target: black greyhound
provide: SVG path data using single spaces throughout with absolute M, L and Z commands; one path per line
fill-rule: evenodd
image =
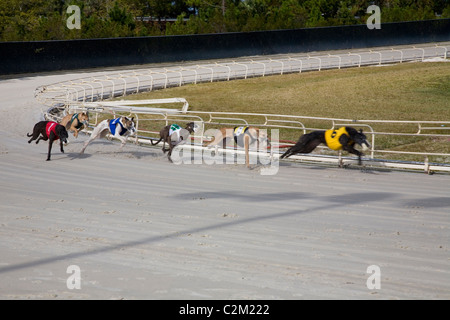
M 163 145 L 162 150 L 164 153 L 169 151 L 168 156 L 169 161 L 172 162 L 171 158 L 172 150 L 179 144 L 183 144 L 187 142 L 189 135 L 196 131 L 198 127 L 194 122 L 188 122 L 185 128 L 182 128 L 176 124 L 168 125 L 164 127 L 160 130 L 160 139 L 156 142 L 151 141 L 151 145 L 155 145 L 162 141 L 163 141 Z M 165 149 L 165 143 L 169 144 L 169 150 Z
M 36 145 L 41 140 L 45 141 L 49 140 L 48 154 L 47 161 L 50 161 L 52 145 L 55 140 L 60 140 L 60 150 L 64 154 L 63 143 L 68 144 L 68 133 L 65 127 L 55 122 L 51 121 L 41 121 L 36 123 L 33 129 L 33 134 L 26 133 L 28 137 L 33 137 L 27 142 L 30 143 L 37 138 Z
M 296 153 L 311 153 L 319 144 L 323 143 L 333 150 L 344 150 L 350 153 L 357 155 L 359 160 L 359 165 L 361 165 L 361 158 L 364 154 L 354 148 L 355 143 L 358 144 L 364 148 L 370 147 L 365 134 L 363 134 L 362 130 L 358 131 L 351 127 L 342 127 L 337 130 L 332 129 L 324 131 L 314 131 L 310 133 L 302 135 L 296 144 L 287 150 L 280 158 L 282 159 L 290 156 Z

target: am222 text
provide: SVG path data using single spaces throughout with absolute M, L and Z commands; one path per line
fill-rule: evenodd
M 202 306 L 193 306 L 188 304 L 185 306 L 180 307 L 179 312 L 180 315 L 204 315 L 209 318 L 214 312 L 218 313 L 222 313 L 226 315 L 269 315 L 269 305 L 247 304 L 243 305 L 239 304 L 228 304 L 223 306 L 222 308 Z

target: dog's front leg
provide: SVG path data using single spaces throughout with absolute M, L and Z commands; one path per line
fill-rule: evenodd
M 365 155 L 361 152 L 357 150 L 352 146 L 348 145 L 344 145 L 343 148 L 346 151 L 352 154 L 354 154 L 358 156 L 358 163 L 361 167 L 362 163 L 362 156 Z
M 48 152 L 48 156 L 46 161 L 50 161 L 51 159 L 50 160 L 51 156 L 51 151 L 53 143 L 53 139 L 51 137 L 49 140 Z
M 249 168 L 250 168 L 249 159 L 249 152 L 250 136 L 247 134 L 245 134 L 244 137 L 244 143 L 245 155 L 246 167 Z
M 173 163 L 172 159 L 171 158 L 172 151 L 174 147 L 169 141 L 169 147 L 168 158 L 169 162 Z
M 126 143 L 127 139 L 127 137 L 125 136 L 121 136 L 116 133 L 115 137 L 121 141 L 121 145 L 119 150 L 122 151 Z
M 60 149 L 63 154 L 64 152 L 63 146 L 63 142 L 61 139 L 60 142 Z

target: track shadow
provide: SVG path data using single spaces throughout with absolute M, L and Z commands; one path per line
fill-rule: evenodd
M 428 208 L 449 207 L 450 209 L 450 197 L 429 197 L 431 198 L 426 198 L 416 199 L 408 201 L 405 202 L 404 205 L 410 207 L 423 207 Z
M 368 192 L 362 192 L 360 193 L 351 193 L 351 194 L 331 196 L 323 197 L 323 200 L 326 201 L 341 204 L 357 204 L 369 202 L 375 202 L 384 201 L 391 198 L 395 198 L 395 194 L 390 193 L 376 192 L 366 193 Z
M 72 260 L 87 256 L 91 256 L 108 252 L 154 243 L 165 241 L 178 237 L 183 234 L 191 234 L 236 226 L 255 222 L 282 218 L 291 216 L 307 214 L 322 210 L 329 209 L 335 205 L 326 205 L 311 209 L 292 210 L 282 213 L 276 213 L 263 216 L 259 216 L 236 220 L 217 223 L 202 227 L 189 228 L 184 230 L 167 233 L 162 234 L 158 236 L 153 236 L 131 241 L 126 241 L 120 244 L 105 246 L 91 250 L 70 253 L 52 257 L 45 258 L 23 263 L 1 267 L 0 268 L 0 273 L 5 273 L 47 264 L 67 259 Z
M 189 200 L 198 199 L 200 198 L 205 200 L 210 199 L 231 199 L 235 200 L 239 199 L 245 201 L 253 201 L 257 202 L 268 201 L 282 201 L 289 200 L 294 198 L 298 199 L 302 199 L 311 198 L 312 196 L 311 194 L 300 192 L 276 193 L 256 194 L 252 195 L 247 193 L 243 194 L 238 192 L 228 191 L 226 192 L 198 192 L 186 193 L 174 195 L 174 197 L 178 199 Z
M 395 194 L 389 193 L 376 192 L 369 193 L 365 192 L 348 194 L 317 197 L 311 194 L 300 192 L 288 192 L 276 193 L 256 194 L 242 193 L 230 191 L 225 192 L 198 192 L 186 193 L 174 195 L 174 197 L 178 199 L 191 200 L 201 198 L 205 200 L 210 199 L 231 199 L 236 200 L 261 202 L 266 201 L 285 201 L 295 199 L 314 199 L 320 201 L 330 202 L 334 204 L 358 204 L 362 203 L 383 201 L 395 197 Z
M 92 156 L 93 155 L 89 154 L 83 153 L 85 154 L 76 153 L 72 152 L 67 154 L 70 160 L 81 159 L 86 159 Z
M 137 246 L 165 241 L 178 237 L 182 234 L 191 234 L 232 227 L 239 225 L 251 224 L 255 222 L 268 221 L 275 219 L 280 219 L 288 217 L 309 214 L 326 210 L 336 209 L 336 203 L 342 203 L 348 201 L 354 201 L 351 203 L 363 203 L 391 198 L 394 196 L 387 193 L 363 193 L 342 195 L 336 198 L 322 197 L 317 197 L 316 199 L 327 200 L 324 205 L 320 205 L 314 208 L 296 208 L 292 210 L 280 213 L 274 213 L 261 216 L 255 216 L 247 218 L 230 221 L 216 223 L 201 227 L 194 227 L 179 231 L 161 234 L 157 236 L 145 237 L 141 239 L 129 241 L 125 241 L 120 244 L 105 246 L 91 250 L 76 252 L 32 261 L 8 266 L 0 267 L 0 273 L 4 273 L 51 263 L 68 259 L 72 260 L 82 257 L 90 256 Z M 256 201 L 260 201 L 265 198 L 268 201 L 282 201 L 294 197 L 313 197 L 304 193 L 286 193 L 255 195 L 256 196 L 241 195 L 231 192 L 205 192 L 205 196 L 220 198 L 230 198 L 241 197 L 247 200 Z M 199 193 L 189 193 L 180 195 L 186 199 L 194 195 L 198 197 Z M 446 202 L 447 197 L 440 200 Z

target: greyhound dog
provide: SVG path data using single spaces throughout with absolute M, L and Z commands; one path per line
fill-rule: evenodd
M 370 147 L 365 134 L 363 134 L 362 130 L 358 131 L 351 127 L 342 127 L 337 130 L 332 129 L 324 131 L 314 131 L 310 133 L 302 135 L 296 144 L 290 148 L 280 157 L 281 159 L 286 158 L 296 153 L 311 153 L 319 144 L 323 143 L 333 150 L 344 150 L 358 156 L 359 164 L 361 166 L 361 158 L 364 154 L 354 148 L 354 144 L 359 144 L 365 151 Z
M 61 125 L 65 126 L 66 130 L 71 131 L 76 139 L 78 135 L 78 134 L 84 127 L 88 127 L 89 118 L 88 113 L 82 112 L 83 113 L 78 113 L 70 114 L 66 115 L 60 122 Z
M 110 132 L 113 136 L 121 141 L 121 145 L 120 149 L 121 151 L 126 143 L 128 137 L 136 132 L 134 121 L 134 117 L 130 119 L 124 116 L 122 116 L 115 119 L 109 119 L 101 121 L 94 129 L 89 139 L 85 142 L 80 154 L 83 154 L 88 144 L 97 138 L 104 138 Z
M 253 127 L 249 127 L 220 128 L 212 141 L 208 145 L 207 143 L 208 148 L 215 146 L 222 142 L 223 146 L 224 150 L 226 147 L 227 140 L 234 139 L 234 143 L 239 146 L 244 147 L 245 151 L 246 165 L 249 169 L 249 146 L 256 141 L 257 143 L 257 148 L 259 151 L 260 142 L 266 141 L 269 146 L 270 144 L 266 133 L 260 132 L 259 128 Z
M 32 138 L 27 142 L 30 143 L 37 138 L 36 144 L 38 144 L 40 140 L 46 141 L 49 140 L 48 152 L 47 161 L 50 161 L 51 153 L 52 146 L 53 142 L 59 139 L 60 141 L 60 149 L 62 153 L 64 153 L 63 144 L 68 144 L 68 135 L 67 131 L 65 127 L 53 121 L 41 121 L 36 123 L 33 129 L 33 133 L 31 134 L 27 133 L 27 136 Z
M 168 125 L 164 127 L 160 130 L 160 139 L 156 142 L 151 141 L 152 145 L 156 145 L 162 141 L 163 141 L 163 145 L 162 150 L 165 154 L 169 150 L 168 156 L 169 161 L 172 162 L 171 156 L 174 148 L 178 145 L 185 144 L 192 133 L 197 131 L 198 125 L 193 122 L 188 122 L 185 128 L 181 128 L 180 126 L 176 124 Z M 169 149 L 165 149 L 166 142 L 169 146 Z

